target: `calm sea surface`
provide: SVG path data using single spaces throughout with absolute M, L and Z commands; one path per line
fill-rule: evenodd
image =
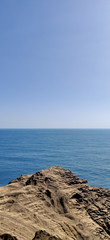
M 95 186 L 105 187 L 110 189 L 110 130 L 102 130 L 96 129 L 92 130 L 78 129 L 64 129 L 27 129 L 0 129 L 0 186 L 6 185 L 10 180 L 14 179 L 22 174 L 31 174 L 43 169 L 53 166 L 58 165 L 70 170 L 80 177 L 88 180 L 89 184 Z

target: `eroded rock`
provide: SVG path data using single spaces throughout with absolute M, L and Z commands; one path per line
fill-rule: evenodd
M 5 240 L 17 240 L 17 238 L 13 236 L 12 236 L 9 234 L 4 234 L 0 236 L 0 239 Z
M 42 240 L 90 240 L 110 240 L 110 191 L 107 189 L 89 186 L 85 180 L 80 179 L 71 172 L 60 167 L 51 167 L 41 171 L 32 175 L 23 175 L 12 181 L 11 181 L 9 185 L 0 188 L 0 229 L 1 239 L 14 240 L 33 240 L 37 239 Z M 5 234 L 7 231 L 10 235 Z M 15 237 L 13 237 L 13 231 Z
M 62 240 L 60 238 L 53 236 L 48 233 L 44 230 L 39 230 L 41 231 L 37 231 L 34 238 L 31 240 L 39 240 L 37 239 L 42 240 Z

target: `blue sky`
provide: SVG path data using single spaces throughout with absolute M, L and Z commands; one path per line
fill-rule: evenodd
M 91 1 L 85 0 L 58 0 L 21 0 L 17 1 L 13 0 L 0 1 L 0 128 L 110 128 L 110 0 L 95 0 Z

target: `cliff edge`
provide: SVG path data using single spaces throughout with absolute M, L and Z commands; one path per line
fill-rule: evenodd
M 106 240 L 110 239 L 110 191 L 107 189 L 89 186 L 86 180 L 80 179 L 71 172 L 60 167 L 50 167 L 50 168 L 40 171 L 32 175 L 23 175 L 12 181 L 6 186 L 0 188 L 0 240 L 48 240 Z

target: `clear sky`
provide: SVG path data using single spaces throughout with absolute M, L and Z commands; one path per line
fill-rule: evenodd
M 110 128 L 110 0 L 76 0 L 17 0 L 4 0 L 0 2 L 0 128 Z

